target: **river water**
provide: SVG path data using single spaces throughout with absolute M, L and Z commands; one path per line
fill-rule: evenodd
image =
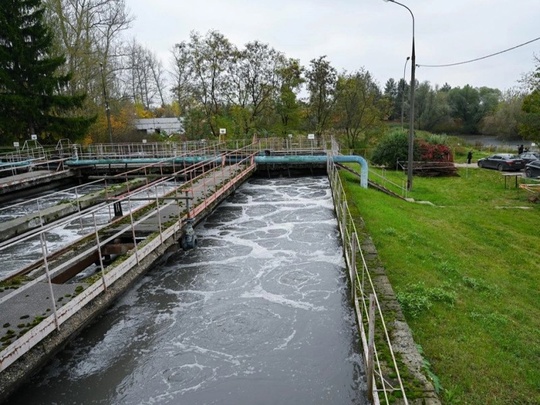
M 251 179 L 196 228 L 199 244 L 198 249 L 174 254 L 162 266 L 157 266 L 95 323 L 89 327 L 28 384 L 8 401 L 13 404 L 365 404 L 365 380 L 353 314 L 348 298 L 344 264 L 328 181 L 323 177 L 294 179 Z

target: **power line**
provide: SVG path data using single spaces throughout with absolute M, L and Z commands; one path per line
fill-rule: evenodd
M 465 61 L 455 63 L 435 65 L 423 65 L 417 64 L 418 67 L 433 67 L 431 68 L 440 67 L 448 67 L 460 65 L 474 62 L 485 59 L 504 53 L 518 48 L 529 44 L 536 41 L 540 40 L 540 36 L 536 38 L 531 40 L 512 47 L 501 51 L 484 56 L 477 58 Z

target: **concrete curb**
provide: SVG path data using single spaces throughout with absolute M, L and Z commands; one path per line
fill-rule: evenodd
M 413 377 L 417 385 L 420 385 L 423 393 L 422 398 L 409 399 L 409 404 L 428 405 L 440 405 L 441 402 L 436 393 L 433 385 L 423 373 L 423 359 L 417 347 L 409 327 L 403 314 L 385 270 L 381 263 L 375 246 L 372 240 L 368 235 L 364 233 L 364 239 L 360 242 L 362 251 L 370 269 L 375 286 L 382 308 L 384 314 L 391 313 L 395 314 L 395 318 L 389 328 L 394 351 L 401 359 L 409 372 Z M 398 400 L 394 403 L 400 404 L 405 402 Z

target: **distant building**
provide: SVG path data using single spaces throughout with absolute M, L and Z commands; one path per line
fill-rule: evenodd
M 167 134 L 183 134 L 184 132 L 183 124 L 182 119 L 178 118 L 149 118 L 147 119 L 134 119 L 134 125 L 138 131 L 143 131 L 149 134 L 157 133 L 160 134 L 163 132 Z

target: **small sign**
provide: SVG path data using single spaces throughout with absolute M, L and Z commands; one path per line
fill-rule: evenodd
M 16 148 L 19 148 L 20 145 L 19 142 L 13 142 L 13 146 Z
M 307 137 L 308 140 L 314 140 L 315 138 L 315 134 L 308 134 Z
M 142 139 L 142 143 L 145 144 L 147 143 L 147 140 L 146 139 Z
M 36 134 L 32 134 L 31 136 L 31 140 L 37 140 L 37 135 Z
M 226 128 L 220 128 L 219 130 L 219 134 L 221 135 L 225 135 L 227 133 Z
M 289 139 L 292 139 L 293 135 L 292 134 L 288 134 Z

